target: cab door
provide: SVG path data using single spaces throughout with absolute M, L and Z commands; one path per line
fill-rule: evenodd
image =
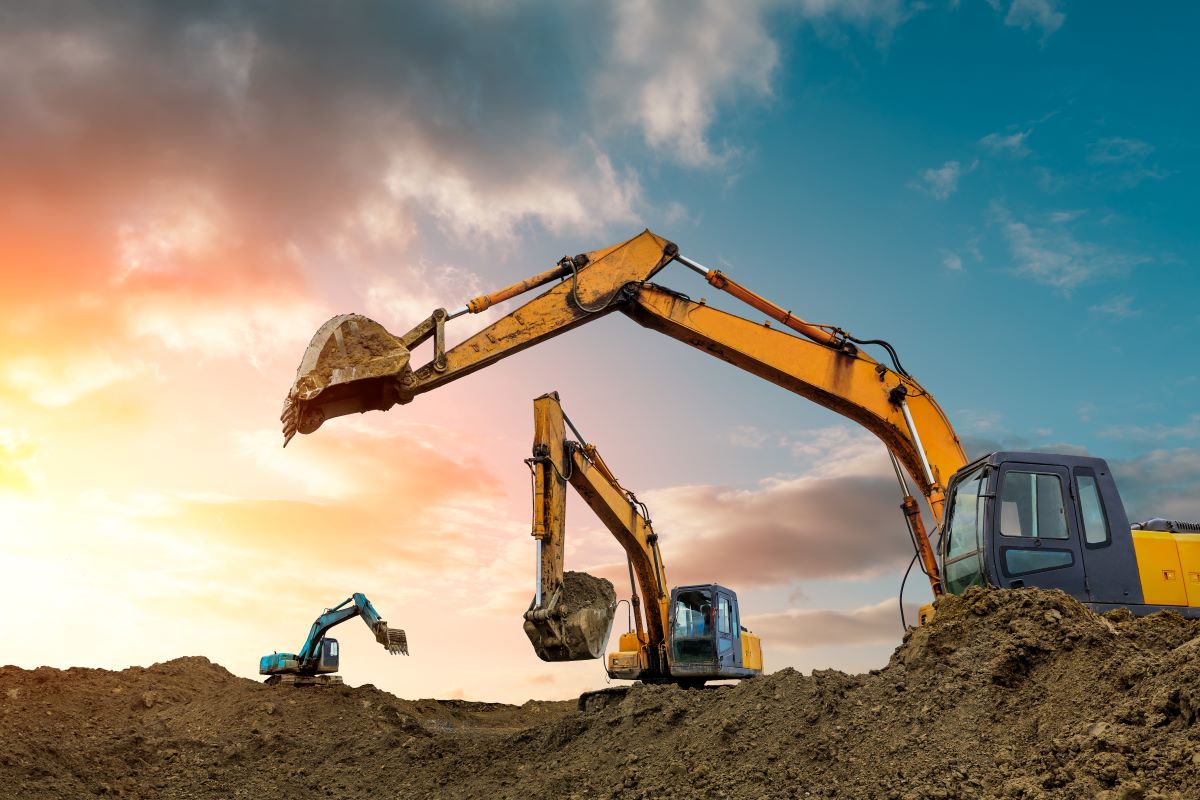
M 716 609 L 716 636 L 718 668 L 733 667 L 740 667 L 742 659 L 740 636 L 736 608 L 736 601 L 729 592 L 719 589 L 717 593 L 718 601 Z
M 1086 577 L 1078 533 L 1079 528 L 1070 492 L 1070 476 L 1065 467 L 1031 463 L 1005 462 L 1001 465 L 992 512 L 992 553 L 999 586 L 1017 588 L 1024 586 L 1061 589 L 1081 601 L 1088 601 Z

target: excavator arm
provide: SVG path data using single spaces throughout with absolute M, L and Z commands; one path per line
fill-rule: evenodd
M 297 371 L 297 378 L 285 401 L 282 419 L 286 444 L 297 433 L 311 433 L 330 418 L 408 403 L 421 394 L 470 374 L 514 354 L 617 310 L 623 301 L 623 287 L 648 280 L 671 261 L 677 251 L 675 245 L 647 231 L 626 242 L 594 252 L 563 258 L 557 267 L 494 293 L 471 300 L 465 308 L 451 316 L 441 308 L 407 334 L 395 337 L 376 322 L 356 314 L 341 315 L 326 322 L 313 337 Z M 466 313 L 480 313 L 496 303 L 559 278 L 564 281 L 447 351 L 444 347 L 444 326 L 448 320 Z M 434 356 L 430 362 L 414 369 L 410 364 L 412 350 L 433 338 Z
M 612 607 L 567 607 L 561 598 L 585 595 L 581 590 L 564 591 L 564 575 L 581 582 L 591 576 L 564 572 L 566 484 L 570 484 L 616 539 L 626 553 L 631 576 L 646 602 L 644 625 L 641 602 L 635 589 L 631 603 L 639 640 L 660 663 L 667 638 L 669 591 L 658 540 L 645 509 L 631 492 L 624 489 L 594 448 L 575 430 L 578 441 L 566 440 L 564 422 L 570 425 L 556 393 L 549 393 L 534 400 L 535 430 L 533 456 L 529 461 L 533 474 L 534 537 L 538 544 L 538 589 L 526 619 L 525 629 L 537 653 L 545 660 L 570 660 L 600 657 L 612 623 Z M 594 611 L 605 610 L 607 615 L 601 619 Z M 665 671 L 665 662 L 655 666 Z
M 948 481 L 968 461 L 953 428 L 932 396 L 895 361 L 892 369 L 870 357 L 858 345 L 887 343 L 856 339 L 838 328 L 807 323 L 715 270 L 708 270 L 680 254 L 676 245 L 646 230 L 625 243 L 560 261 L 557 267 L 489 295 L 474 299 L 453 316 L 440 309 L 403 337 L 392 336 L 379 324 L 358 315 L 343 315 L 324 324 L 310 344 L 285 403 L 282 418 L 286 443 L 296 432 L 311 433 L 332 416 L 391 407 L 613 311 L 620 311 L 646 327 L 675 338 L 850 418 L 878 435 L 927 500 L 936 522 L 941 523 Z M 789 332 L 724 312 L 648 282 L 673 259 L 702 274 L 708 282 L 770 317 Z M 467 312 L 474 313 L 555 279 L 562 282 L 447 351 L 443 348 L 445 322 Z M 941 594 L 940 575 L 916 504 L 898 467 L 910 533 L 936 597 Z M 415 369 L 409 364 L 412 349 L 433 338 L 434 359 Z
M 390 629 L 367 598 L 361 593 L 356 593 L 332 609 L 329 609 L 315 620 L 305 641 L 297 656 L 301 670 L 307 669 L 318 655 L 321 642 L 330 629 L 357 616 L 361 616 L 364 622 L 371 630 L 378 642 L 393 655 L 400 653 L 408 654 L 405 631 L 397 629 Z

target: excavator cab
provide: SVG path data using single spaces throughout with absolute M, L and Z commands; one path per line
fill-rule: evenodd
M 1108 464 L 1102 459 L 1078 455 L 1003 451 L 989 454 L 959 470 L 949 484 L 945 531 L 941 545 L 941 568 L 947 591 L 957 595 L 974 585 L 1014 588 L 1031 587 L 1062 590 L 1098 613 L 1124 607 L 1139 616 L 1169 609 L 1189 618 L 1200 618 L 1200 543 L 1195 525 L 1157 520 L 1131 526 Z
M 316 671 L 318 674 L 322 674 L 336 672 L 339 668 L 339 647 L 337 639 L 325 638 L 321 643 Z
M 669 619 L 670 674 L 674 678 L 689 682 L 702 683 L 707 680 L 747 677 L 761 672 L 762 665 L 760 638 L 741 626 L 737 598 L 733 591 L 717 584 L 678 586 L 671 593 Z

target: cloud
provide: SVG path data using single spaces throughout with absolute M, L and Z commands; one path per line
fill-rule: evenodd
M 202 189 L 183 185 L 170 187 L 175 190 L 170 196 L 163 196 L 161 190 L 152 212 L 149 208 L 133 215 L 116 227 L 118 266 L 113 279 L 121 283 L 134 273 L 162 273 L 174 271 L 186 264 L 193 264 L 213 254 L 218 249 L 219 237 L 229 228 L 229 221 L 223 218 L 223 211 L 213 196 Z
M 1200 447 L 1160 447 L 1164 443 L 1176 444 L 1200 438 L 1200 414 L 1194 414 L 1176 424 L 1155 423 L 1144 425 L 1115 426 L 1100 430 L 1099 437 L 1151 446 L 1148 451 L 1130 458 L 1104 458 L 1111 468 L 1130 522 L 1142 521 L 1154 517 L 1200 522 Z M 1036 439 L 989 425 L 978 428 L 987 432 L 985 436 L 963 436 L 968 452 L 977 454 L 1007 450 L 1043 452 L 1073 455 L 1106 457 L 1103 453 L 1093 453 L 1088 448 L 1067 442 L 1048 442 L 1043 434 L 1050 431 L 1034 431 Z M 1085 419 L 1091 415 L 1092 409 L 1084 407 L 1077 412 Z
M 1147 443 L 1152 442 L 1160 442 L 1200 438 L 1200 414 L 1193 414 L 1185 422 L 1175 425 L 1168 425 L 1158 422 L 1148 425 L 1136 425 L 1114 426 L 1103 429 L 1099 435 L 1106 438 Z
M 1018 27 L 1028 32 L 1033 27 L 1041 29 L 1044 41 L 1064 24 L 1066 17 L 1058 8 L 1058 0 L 1012 0 L 1004 20 L 1005 26 Z M 999 0 L 989 0 L 995 8 L 999 8 Z
M 392 274 L 378 277 L 365 289 L 366 314 L 377 320 L 397 321 L 402 329 L 406 325 L 411 326 L 428 317 L 434 309 L 453 304 L 448 310 L 453 311 L 482 292 L 483 285 L 479 276 L 467 270 L 452 265 L 428 266 L 419 264 L 414 266 L 402 267 Z
M 341 501 L 356 498 L 365 502 L 393 497 L 401 505 L 401 498 L 434 505 L 452 500 L 465 507 L 474 498 L 484 505 L 499 496 L 499 484 L 472 451 L 462 447 L 461 435 L 433 426 L 402 425 L 383 428 L 354 417 L 341 420 L 337 435 L 304 437 L 297 451 L 281 449 L 278 430 L 274 428 L 239 432 L 236 442 L 243 457 L 303 488 L 303 497 Z
M 613 6 L 611 46 L 592 82 L 596 97 L 593 112 L 601 119 L 638 129 L 646 145 L 666 158 L 693 167 L 715 167 L 725 162 L 738 148 L 711 139 L 719 108 L 769 101 L 773 95 L 773 81 L 780 64 L 780 24 L 792 12 L 828 34 L 844 35 L 836 26 L 849 25 L 886 41 L 892 31 L 925 6 L 905 0 L 756 0 L 734 4 L 713 0 L 621 0 Z
M 0 428 L 0 492 L 9 491 L 21 492 L 33 488 L 35 478 L 34 463 L 38 447 L 25 430 L 6 428 Z M 10 525 L 14 520 L 8 520 Z
M 1032 129 L 1005 135 L 998 133 L 991 133 L 979 140 L 980 145 L 994 153 L 1007 154 L 1017 158 L 1024 157 L 1031 152 L 1025 142 L 1032 132 Z
M 244 296 L 232 302 L 224 298 L 182 298 L 174 293 L 151 293 L 136 295 L 128 300 L 124 309 L 126 331 L 134 338 L 169 351 L 184 352 L 211 358 L 233 358 L 258 366 L 267 358 L 296 355 L 297 332 L 313 329 L 328 315 L 322 303 L 291 296 L 285 291 L 275 298 L 263 295 Z
M 945 200 L 957 191 L 959 182 L 961 176 L 974 170 L 979 162 L 973 162 L 965 168 L 956 160 L 948 160 L 940 168 L 929 168 L 919 173 L 919 183 L 913 184 L 914 188 L 922 190 L 939 200 Z
M 750 425 L 738 425 L 730 429 L 725 435 L 725 440 L 734 446 L 755 449 L 762 447 L 770 438 L 769 434 L 756 426 Z
M 649 509 L 661 541 L 665 566 L 671 585 L 717 581 L 743 589 L 768 586 L 785 586 L 804 579 L 869 579 L 893 570 L 903 570 L 914 552 L 900 508 L 898 489 L 885 446 L 871 434 L 842 425 L 768 438 L 779 446 L 791 449 L 794 456 L 807 464 L 801 474 L 770 477 L 750 489 L 712 485 L 678 486 L 638 493 Z M 621 587 L 629 586 L 625 562 L 610 562 L 612 547 L 590 548 L 568 555 L 568 561 Z
M 1137 139 L 1120 137 L 1105 137 L 1088 145 L 1087 158 L 1088 162 L 1097 168 L 1099 176 L 1126 188 L 1131 188 L 1146 180 L 1162 180 L 1168 177 L 1171 173 L 1162 169 L 1158 164 L 1149 165 L 1148 160 L 1155 150 L 1152 144 Z
M 1170 449 L 1156 449 L 1133 459 L 1110 461 L 1130 522 L 1137 522 L 1156 517 L 1200 523 L 1200 448 L 1175 448 Z M 1194 417 L 1182 427 L 1190 429 L 1190 436 L 1195 437 L 1200 431 L 1200 417 Z M 1169 432 L 1165 429 L 1151 428 L 1148 432 L 1153 436 Z
M 994 222 L 999 225 L 1015 263 L 1016 273 L 1037 282 L 1067 292 L 1085 283 L 1125 272 L 1135 266 L 1150 261 L 1148 257 L 1130 255 L 1076 238 L 1065 223 L 1053 223 L 1042 228 L 1017 219 L 1002 205 L 993 202 L 989 211 Z
M 898 643 L 903 633 L 897 600 L 889 599 L 879 603 L 846 611 L 819 609 L 790 609 L 786 611 L 768 614 L 748 615 L 745 620 L 746 626 L 762 637 L 772 647 L 803 649 L 820 646 L 874 643 Z M 910 625 L 916 623 L 917 607 L 908 606 L 905 611 Z
M 962 259 L 957 253 L 947 250 L 941 250 L 942 266 L 948 271 L 957 272 L 964 270 Z
M 1046 216 L 1051 223 L 1060 224 L 1072 222 L 1087 214 L 1086 210 L 1077 209 L 1071 210 L 1060 210 L 1051 212 Z
M 604 66 L 594 81 L 602 114 L 638 128 L 649 146 L 688 166 L 712 166 L 725 158 L 729 152 L 715 152 L 707 137 L 719 102 L 745 95 L 761 99 L 771 95 L 771 80 L 779 62 L 779 47 L 767 28 L 766 3 L 730 4 L 719 0 L 647 2 L 640 0 L 622 0 L 615 5 L 612 45 Z
M 1135 161 L 1140 161 L 1152 153 L 1154 149 L 1149 143 L 1136 139 L 1117 137 L 1106 137 L 1092 143 L 1088 149 L 1088 160 L 1092 163 L 1102 164 Z
M 142 372 L 146 366 L 137 360 L 119 360 L 105 350 L 91 347 L 75 354 L 57 358 L 33 355 L 10 358 L 0 374 L 7 385 L 23 394 L 36 405 L 49 408 L 62 408 L 116 383 L 126 380 Z
M 1141 315 L 1142 311 L 1133 307 L 1133 298 L 1128 295 L 1118 295 L 1098 304 L 1089 307 L 1089 311 L 1096 314 L 1122 320 L 1135 318 Z
M 836 578 L 864 579 L 903 567 L 913 550 L 898 503 L 896 484 L 881 443 L 870 465 L 860 460 L 852 469 L 839 468 L 840 474 L 811 473 L 803 477 L 770 479 L 753 489 L 735 489 L 708 485 L 675 487 L 644 494 L 663 542 L 668 572 L 674 584 L 719 580 L 740 587 L 783 585 L 799 579 Z
M 1035 179 L 1039 189 L 1045 193 L 1052 194 L 1059 192 L 1066 188 L 1068 184 L 1068 179 L 1060 175 L 1055 174 L 1045 167 L 1039 166 L 1034 168 Z
M 438 154 L 435 148 L 415 148 L 406 142 L 391 157 L 384 185 L 393 198 L 421 209 L 446 225 L 456 235 L 489 238 L 511 236 L 522 221 L 535 220 L 553 232 L 572 231 L 593 232 L 612 222 L 633 223 L 637 218 L 634 208 L 641 201 L 641 188 L 634 172 L 615 169 L 608 156 L 589 143 L 557 152 L 548 149 L 542 162 L 527 174 L 513 175 L 501 185 L 480 184 L 469 171 L 464 170 L 459 155 Z
M 544 14 L 533 8 L 475 9 L 459 5 L 327 12 L 319 4 L 296 4 L 283 11 L 269 4 L 255 3 L 199 10 L 134 2 L 107 16 L 81 3 L 68 12 L 33 5 L 7 14 L 0 40 L 9 91 L 0 91 L 1 177 L 31 187 L 20 203 L 46 214 L 62 213 L 61 201 L 85 205 L 88 213 L 70 215 L 105 227 L 120 265 L 118 273 L 167 271 L 176 260 L 208 256 L 217 243 L 294 242 L 307 249 L 325 243 L 356 217 L 356 231 L 402 244 L 415 219 L 428 217 L 455 233 L 504 237 L 526 222 L 589 228 L 631 220 L 641 192 L 634 175 L 611 160 L 575 121 L 588 115 L 587 98 L 567 88 L 575 74 L 544 65 L 571 63 L 568 31 L 544 34 Z M 590 28 L 594 20 L 582 12 L 554 22 Z

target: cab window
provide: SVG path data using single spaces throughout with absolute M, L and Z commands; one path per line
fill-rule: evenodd
M 1000 534 L 1009 537 L 1052 539 L 1068 539 L 1068 531 L 1062 482 L 1057 474 L 1010 470 L 1005 473 L 1000 495 Z
M 943 571 L 947 591 L 953 594 L 961 594 L 968 586 L 985 584 L 981 547 L 983 515 L 983 501 L 981 496 L 986 485 L 987 475 L 985 467 L 981 466 L 956 482 L 951 493 L 948 509 L 947 534 L 943 559 Z
M 1090 469 L 1083 468 L 1076 471 L 1076 483 L 1080 514 L 1082 520 L 1085 543 L 1092 546 L 1107 544 L 1110 539 L 1108 524 L 1095 475 Z
M 950 560 L 980 548 L 978 532 L 981 528 L 979 516 L 979 495 L 983 490 L 985 475 L 984 468 L 980 467 L 973 473 L 963 478 L 956 484 L 952 494 L 950 506 L 949 535 L 946 557 Z
M 719 596 L 718 632 L 722 634 L 730 634 L 732 631 L 731 606 L 729 600 L 724 596 Z
M 712 614 L 711 599 L 706 592 L 693 590 L 678 593 L 675 605 L 675 624 L 677 635 L 687 637 L 705 637 L 711 635 L 710 627 Z
M 1071 566 L 1074 562 L 1073 554 L 1068 550 L 1055 550 L 1012 548 L 1002 548 L 1006 574 L 1012 577 Z

